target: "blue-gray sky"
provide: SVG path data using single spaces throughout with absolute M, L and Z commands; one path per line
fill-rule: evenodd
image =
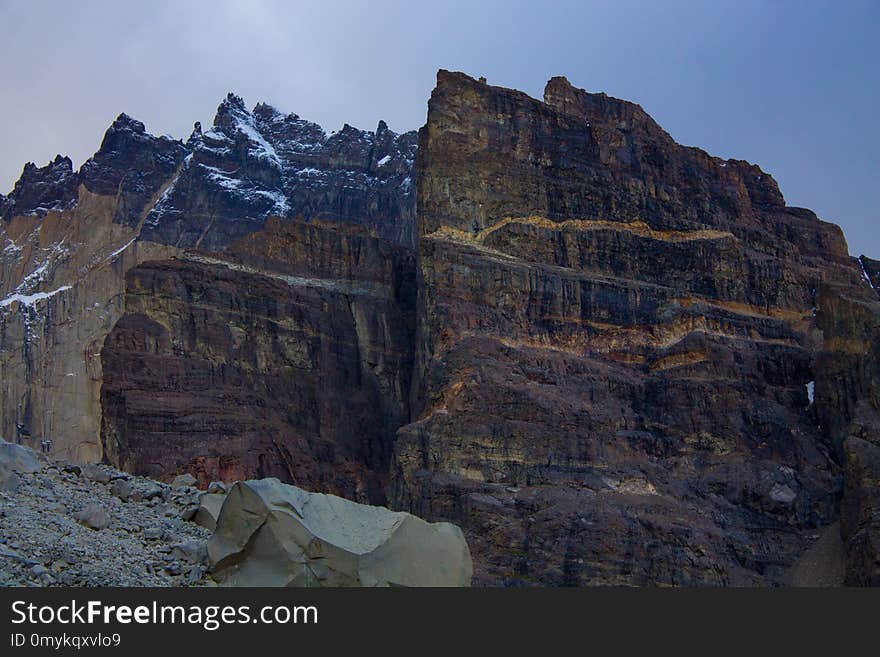
M 824 219 L 843 225 L 852 253 L 880 256 L 880 214 L 876 199 L 880 186 L 880 73 L 880 1 L 741 0 L 724 2 L 659 0 L 587 2 L 494 0 L 368 1 L 226 0 L 167 2 L 0 0 L 0 189 L 8 193 L 26 160 L 44 164 L 57 153 L 69 154 L 77 167 L 94 151 L 111 120 L 122 110 L 145 122 L 152 133 L 187 137 L 195 120 L 208 124 L 225 92 L 235 90 L 252 106 L 260 99 L 336 130 L 345 122 L 371 130 L 382 117 L 397 131 L 417 128 L 425 121 L 426 105 L 438 67 L 459 70 L 541 97 L 544 82 L 561 73 L 578 86 L 639 102 L 681 143 L 703 147 L 714 155 L 755 161 L 776 177 L 789 204 L 810 207 Z

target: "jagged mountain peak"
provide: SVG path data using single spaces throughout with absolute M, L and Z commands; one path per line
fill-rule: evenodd
M 145 133 L 146 131 L 144 123 L 123 112 L 119 114 L 110 127 L 109 130 L 117 131 L 124 130 L 129 130 L 138 133 Z
M 218 107 L 215 116 L 215 120 L 214 125 L 219 124 L 217 119 L 230 113 L 247 113 L 248 111 L 244 99 L 233 92 L 228 92 L 226 96 L 221 102 Z
M 230 91 L 220 103 L 209 130 L 196 121 L 186 142 L 148 132 L 144 123 L 125 113 L 119 114 L 104 133 L 99 150 L 75 173 L 71 160 L 62 158 L 41 169 L 29 163 L 14 191 L 0 201 L 0 214 L 4 217 L 75 206 L 80 182 L 92 193 L 120 198 L 115 221 L 135 227 L 147 213 L 141 238 L 180 245 L 224 248 L 230 241 L 261 227 L 268 216 L 305 216 L 372 224 L 378 233 L 404 243 L 414 243 L 414 189 L 411 176 L 417 142 L 416 132 L 396 134 L 382 120 L 374 133 L 346 123 L 340 131 L 328 134 L 320 125 L 261 101 L 249 110 L 243 97 Z
M 31 162 L 26 163 L 19 178 L 10 194 L 0 202 L 0 212 L 6 221 L 15 215 L 23 216 L 28 215 L 44 216 L 50 211 L 66 209 L 76 202 L 79 179 L 73 168 L 72 160 L 68 157 L 59 154 L 42 168 Z
M 27 162 L 24 166 L 20 178 L 16 183 L 16 187 L 20 184 L 25 184 L 30 178 L 47 173 L 52 173 L 60 175 L 64 175 L 73 172 L 73 166 L 72 161 L 69 157 L 58 154 L 45 165 L 41 167 L 32 162 Z
M 241 125 L 248 125 L 253 126 L 255 120 L 253 112 L 248 109 L 243 98 L 230 91 L 217 108 L 213 122 L 213 129 L 228 133 L 234 133 L 241 130 Z
M 221 249 L 249 232 L 259 229 L 269 216 L 320 218 L 370 224 L 380 234 L 407 244 L 414 243 L 414 196 L 411 175 L 417 144 L 417 133 L 393 134 L 382 121 L 375 132 L 363 130 L 346 123 L 340 131 L 328 134 L 320 125 L 260 101 L 250 111 L 242 97 L 230 92 L 219 105 L 210 131 L 196 125 L 186 145 L 192 154 L 147 218 L 142 238 L 210 249 Z

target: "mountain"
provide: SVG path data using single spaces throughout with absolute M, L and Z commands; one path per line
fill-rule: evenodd
M 141 124 L 123 115 L 110 127 L 99 152 L 76 173 L 63 157 L 43 169 L 30 166 L 2 205 L 4 246 L 0 309 L 1 430 L 12 437 L 19 422 L 35 437 L 50 435 L 69 458 L 105 460 L 128 471 L 164 480 L 189 471 L 202 482 L 274 476 L 303 487 L 458 523 L 468 536 L 477 583 L 495 585 L 771 585 L 821 582 L 880 584 L 877 478 L 880 474 L 877 261 L 850 257 L 842 231 L 806 209 L 787 206 L 774 178 L 755 165 L 679 145 L 639 105 L 575 88 L 563 77 L 550 79 L 542 99 L 441 70 L 419 135 L 345 128 L 329 136 L 316 124 L 229 96 L 221 103 L 211 131 L 196 127 L 186 143 L 148 135 Z
M 822 330 L 827 298 L 843 295 L 874 309 L 878 297 L 847 250 L 841 230 L 807 210 L 787 207 L 775 181 L 754 164 L 712 157 L 698 149 L 679 146 L 638 105 L 573 88 L 564 78 L 551 79 L 541 100 L 441 71 L 421 136 L 418 162 L 421 296 L 417 365 L 412 425 L 402 428 L 395 447 L 398 497 L 423 514 L 454 518 L 469 530 L 488 582 L 535 581 L 557 584 L 626 584 L 745 585 L 779 583 L 818 531 L 836 518 L 842 471 L 828 423 L 820 421 L 832 399 L 818 355 L 840 349 Z
M 358 234 L 354 248 L 371 248 L 380 239 L 385 251 L 410 252 L 414 245 L 414 187 L 411 174 L 417 141 L 416 132 L 395 134 L 381 121 L 374 133 L 347 126 L 329 135 L 319 126 L 261 103 L 249 112 L 242 99 L 230 93 L 218 107 L 212 129 L 203 133 L 199 123 L 187 142 L 150 135 L 142 123 L 122 113 L 109 127 L 97 153 L 74 172 L 69 158 L 59 157 L 43 168 L 28 163 L 13 191 L 0 201 L 0 375 L 4 383 L 0 405 L 0 433 L 15 438 L 19 424 L 32 436 L 55 436 L 56 449 L 67 459 L 94 460 L 103 458 L 101 391 L 104 380 L 101 356 L 105 338 L 124 314 L 126 273 L 139 263 L 172 257 L 187 259 L 189 250 L 215 254 L 224 252 L 249 234 L 264 230 L 270 217 L 307 217 L 312 234 L 326 223 L 333 249 Z M 356 268 L 367 255 L 358 252 L 352 255 Z

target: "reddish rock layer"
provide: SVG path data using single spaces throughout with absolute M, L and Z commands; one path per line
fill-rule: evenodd
M 179 472 L 194 472 L 202 482 L 275 476 L 309 489 L 335 493 L 359 501 L 384 502 L 392 432 L 408 419 L 405 401 L 410 381 L 414 304 L 413 257 L 408 251 L 364 234 L 362 230 L 286 220 L 270 222 L 266 231 L 242 241 L 225 259 L 190 252 L 180 259 L 147 263 L 128 271 L 125 314 L 107 338 L 102 355 L 105 375 L 102 391 L 104 448 L 110 460 L 129 471 L 167 479 Z

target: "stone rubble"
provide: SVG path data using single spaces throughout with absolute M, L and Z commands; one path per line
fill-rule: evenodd
M 0 473 L 15 478 L 15 487 L 0 489 L 0 586 L 215 586 L 342 585 L 469 586 L 473 569 L 469 549 L 459 528 L 448 523 L 431 524 L 409 514 L 361 504 L 330 495 L 310 493 L 270 478 L 236 483 L 230 489 L 223 482 L 211 482 L 208 493 L 196 489 L 192 476 L 178 476 L 171 485 L 135 476 L 102 464 L 73 465 L 36 455 L 28 448 L 0 441 Z M 250 541 L 251 534 L 260 534 L 264 540 Z
M 206 576 L 206 541 L 210 535 L 209 531 L 182 518 L 181 511 L 198 504 L 198 492 L 195 488 L 173 489 L 167 485 L 127 474 L 103 465 L 72 466 L 47 460 L 18 445 L 0 442 L 0 481 L 5 471 L 18 479 L 17 491 L 0 490 L 0 586 L 200 586 L 213 584 Z

